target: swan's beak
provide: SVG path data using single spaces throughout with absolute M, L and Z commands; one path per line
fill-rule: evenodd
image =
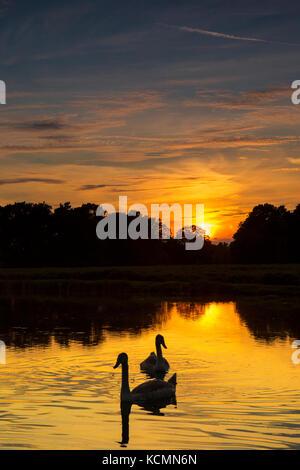
M 121 361 L 118 359 L 116 363 L 113 367 L 115 369 L 120 365 Z
M 164 348 L 167 349 L 167 347 L 165 343 L 164 339 L 162 339 L 162 343 L 161 343 Z

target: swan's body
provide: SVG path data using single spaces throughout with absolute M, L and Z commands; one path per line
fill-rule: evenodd
M 122 367 L 122 377 L 121 398 L 121 402 L 127 401 L 128 402 L 135 403 L 152 402 L 157 400 L 174 396 L 176 389 L 176 373 L 166 382 L 160 379 L 149 380 L 141 384 L 130 391 L 128 373 L 128 357 L 126 353 L 121 353 L 118 357 L 116 364 L 113 368 L 117 368 L 121 363 Z
M 156 335 L 156 349 L 157 355 L 153 351 L 140 365 L 141 369 L 151 375 L 162 372 L 166 373 L 169 369 L 169 364 L 167 360 L 163 357 L 162 353 L 161 344 L 166 350 L 167 348 L 162 335 Z

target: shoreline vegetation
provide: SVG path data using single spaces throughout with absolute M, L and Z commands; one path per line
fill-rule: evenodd
M 0 268 L 0 295 L 53 295 L 61 297 L 73 296 L 78 297 L 82 296 L 117 295 L 121 297 L 143 296 L 168 297 L 180 298 L 189 297 L 198 298 L 210 296 L 227 299 L 233 296 L 271 296 L 300 297 L 300 264 L 280 264 L 258 265 L 219 264 L 215 265 L 179 265 L 90 267 L 10 268 Z
M 187 250 L 186 244 L 191 242 L 190 236 L 194 233 L 200 233 L 198 226 L 182 227 L 179 239 L 173 235 L 174 226 L 163 217 L 154 220 L 146 216 L 121 213 L 115 213 L 98 216 L 98 205 L 88 203 L 74 208 L 67 202 L 54 209 L 45 203 L 31 203 L 21 202 L 0 207 L 0 266 L 4 268 L 21 267 L 27 268 L 49 266 L 55 267 L 126 266 L 182 265 L 225 264 L 295 264 L 300 263 L 300 204 L 291 212 L 283 206 L 276 206 L 267 203 L 257 205 L 240 224 L 230 244 L 224 242 L 214 243 L 204 233 L 204 244 L 201 249 Z M 105 229 L 103 234 L 100 240 L 96 234 L 99 224 L 106 226 L 112 215 L 114 233 L 109 235 Z M 148 239 L 141 236 L 145 229 L 149 235 L 156 226 L 155 234 Z M 183 290 L 187 289 L 188 285 L 182 285 Z M 159 283 L 166 280 L 157 279 Z

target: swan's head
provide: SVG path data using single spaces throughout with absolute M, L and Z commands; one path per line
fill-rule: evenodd
M 161 335 L 159 333 L 156 337 L 156 342 L 157 344 L 161 344 L 166 350 L 167 348 L 167 346 L 165 344 L 164 337 Z
M 124 364 L 128 363 L 128 355 L 125 353 L 120 353 L 118 356 L 115 366 L 112 368 L 116 369 L 120 364 Z

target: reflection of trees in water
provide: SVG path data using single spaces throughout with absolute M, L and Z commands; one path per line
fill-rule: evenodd
M 74 300 L 66 299 L 42 298 L 29 298 L 12 297 L 0 299 L 1 318 L 0 329 L 0 336 L 7 344 L 22 348 L 34 346 L 47 347 L 53 340 L 58 344 L 67 347 L 71 341 L 77 342 L 85 346 L 92 346 L 100 344 L 104 340 L 103 329 L 120 332 L 129 332 L 133 334 L 139 334 L 144 330 L 161 324 L 168 318 L 170 312 L 162 308 L 160 301 L 116 300 L 107 298 L 79 299 Z
M 178 302 L 176 305 L 177 311 L 180 315 L 181 316 L 187 319 L 195 320 L 197 319 L 205 313 L 205 309 L 207 305 L 206 303 L 194 302 Z
M 155 327 L 159 327 L 169 319 L 171 315 L 170 309 L 164 307 L 164 303 L 160 301 L 142 299 L 135 301 L 129 300 L 118 302 L 111 302 L 108 304 L 103 303 L 98 308 L 103 312 L 107 311 L 106 319 L 107 323 L 103 322 L 103 326 L 108 330 L 117 331 L 121 332 L 125 331 L 136 334 L 141 334 L 143 330 Z
M 0 339 L 5 341 L 7 345 L 22 348 L 37 346 L 46 347 L 53 341 L 66 348 L 72 342 L 76 342 L 84 346 L 95 346 L 104 341 L 103 330 L 128 333 L 139 336 L 145 329 L 159 328 L 170 319 L 175 306 L 173 302 L 148 299 L 115 299 L 104 297 L 86 299 L 80 298 L 75 300 L 35 297 L 8 297 L 0 299 Z M 286 300 L 279 298 L 275 300 L 240 298 L 236 300 L 237 311 L 241 319 L 256 339 L 263 340 L 270 342 L 278 338 L 284 339 L 288 337 L 300 339 L 300 307 L 295 300 Z M 204 314 L 207 303 L 196 301 L 188 302 L 176 301 L 176 309 L 180 316 L 187 319 L 195 320 Z
M 236 302 L 237 311 L 241 318 L 255 338 L 259 340 L 263 340 L 270 342 L 276 339 L 286 339 L 287 337 L 300 338 L 300 307 L 297 303 L 297 300 L 293 301 L 279 298 L 274 300 L 252 299 L 238 299 Z

